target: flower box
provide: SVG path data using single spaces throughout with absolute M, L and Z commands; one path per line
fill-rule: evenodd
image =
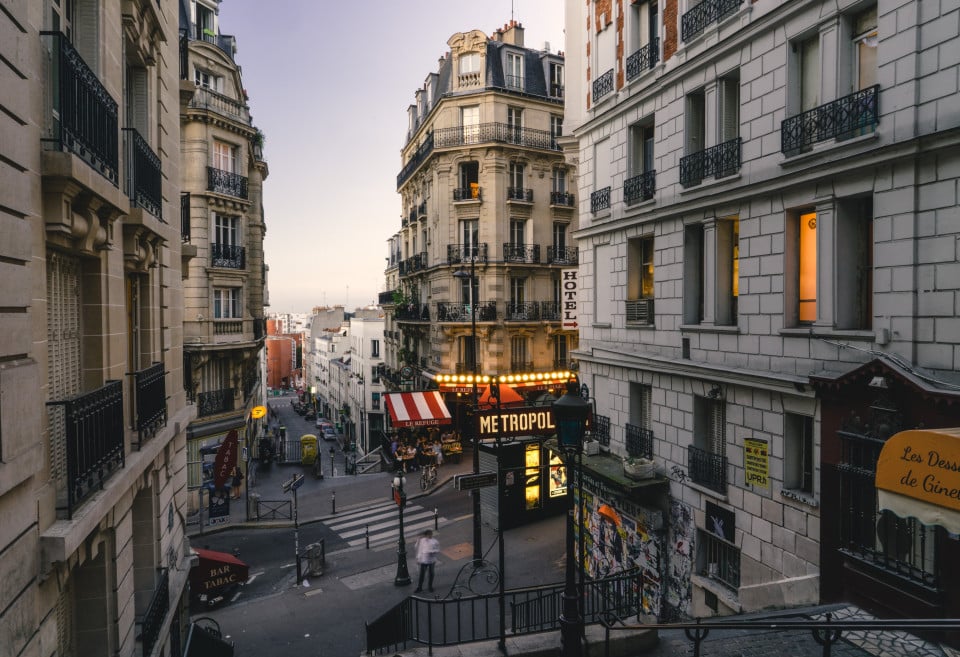
M 650 459 L 641 458 L 637 459 L 629 459 L 623 461 L 623 471 L 625 476 L 630 479 L 637 480 L 643 480 L 653 478 L 655 474 L 654 461 Z
M 600 446 L 598 441 L 584 441 L 582 444 L 583 455 L 587 456 L 591 456 L 598 455 L 600 450 Z

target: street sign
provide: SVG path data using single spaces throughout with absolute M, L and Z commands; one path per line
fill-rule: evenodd
M 497 485 L 497 472 L 482 472 L 475 474 L 455 475 L 455 486 L 457 490 L 466 491 Z
M 304 480 L 304 475 L 300 474 L 301 475 L 296 475 L 292 478 L 282 483 L 282 488 L 284 492 L 288 492 L 291 490 L 296 490 L 301 487 Z

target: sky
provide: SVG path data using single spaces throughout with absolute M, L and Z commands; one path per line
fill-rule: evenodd
M 478 29 L 489 35 L 513 18 L 523 24 L 525 45 L 540 50 L 547 41 L 552 52 L 564 50 L 563 0 L 376 0 L 361 2 L 330 2 L 326 0 L 223 0 L 219 11 L 220 31 L 237 38 L 237 55 L 255 126 L 263 130 L 269 175 L 264 185 L 265 242 L 270 304 L 268 313 L 308 312 L 313 306 L 343 304 L 348 310 L 374 303 L 385 286 L 386 240 L 400 229 L 401 203 L 395 188 L 407 126 L 407 109 L 429 72 L 435 72 L 452 34 Z

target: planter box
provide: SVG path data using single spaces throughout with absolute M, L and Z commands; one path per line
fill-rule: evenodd
M 582 443 L 582 448 L 584 456 L 591 456 L 598 455 L 600 450 L 600 445 L 598 441 L 587 441 Z
M 623 462 L 623 471 L 625 476 L 630 479 L 637 480 L 643 480 L 653 478 L 655 474 L 654 461 L 647 459 L 637 459 L 632 465 L 626 461 Z

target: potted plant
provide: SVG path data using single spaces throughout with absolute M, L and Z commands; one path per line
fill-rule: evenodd
M 651 479 L 655 473 L 653 460 L 640 457 L 631 456 L 623 460 L 623 471 L 625 476 L 630 479 L 637 480 Z

